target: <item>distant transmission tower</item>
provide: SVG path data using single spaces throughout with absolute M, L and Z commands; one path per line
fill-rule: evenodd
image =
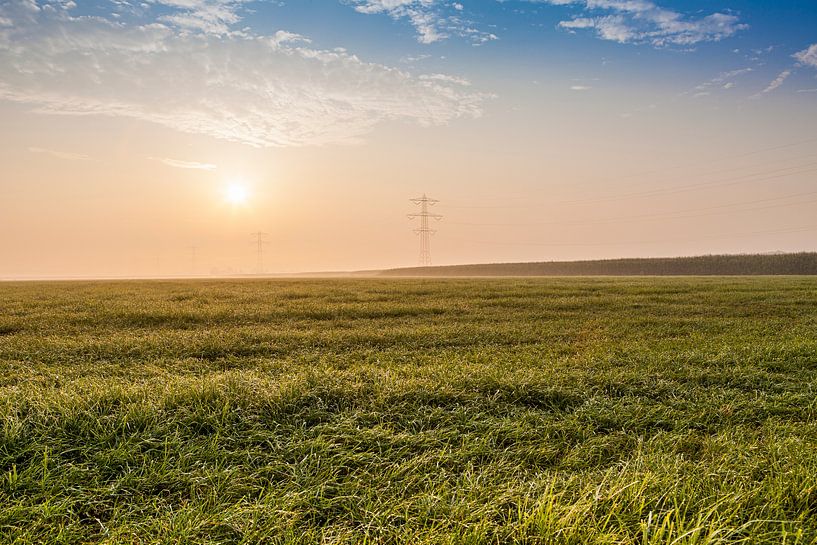
M 263 245 L 268 243 L 267 238 L 268 234 L 264 232 L 259 231 L 250 234 L 254 237 L 257 248 L 257 255 L 256 274 L 264 274 L 263 257 Z
M 413 231 L 420 236 L 420 244 L 419 265 L 424 266 L 431 265 L 430 238 L 437 231 L 429 227 L 429 217 L 439 221 L 443 215 L 429 213 L 428 208 L 439 202 L 438 200 L 429 198 L 425 194 L 420 198 L 409 199 L 416 205 L 420 205 L 420 213 L 407 214 L 409 219 L 420 218 L 420 227 Z

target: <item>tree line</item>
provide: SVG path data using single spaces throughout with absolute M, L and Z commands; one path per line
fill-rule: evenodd
M 599 260 L 480 264 L 404 268 L 384 270 L 378 274 L 388 276 L 628 276 L 651 275 L 817 275 L 817 252 L 802 252 L 798 253 L 713 255 L 665 258 L 634 258 Z

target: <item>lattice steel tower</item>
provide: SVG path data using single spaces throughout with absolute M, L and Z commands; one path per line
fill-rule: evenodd
M 420 212 L 406 215 L 411 219 L 420 218 L 420 227 L 413 231 L 420 236 L 420 246 L 419 263 L 422 267 L 431 265 L 430 236 L 437 232 L 429 227 L 429 217 L 439 221 L 444 216 L 437 214 L 429 213 L 428 208 L 439 202 L 438 200 L 429 198 L 424 194 L 421 198 L 410 199 L 414 204 L 420 206 Z
M 268 233 L 259 231 L 249 234 L 255 239 L 255 243 L 257 246 L 257 253 L 256 274 L 260 275 L 264 273 L 263 258 L 263 245 L 268 243 L 267 237 Z

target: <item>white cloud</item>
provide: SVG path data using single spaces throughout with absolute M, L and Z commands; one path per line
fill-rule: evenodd
M 215 34 L 225 34 L 229 32 L 231 26 L 241 20 L 240 9 L 245 0 L 147 0 L 152 4 L 156 4 L 171 9 L 173 13 L 160 16 L 159 21 L 185 29 L 197 31 L 202 31 Z
M 817 68 L 817 44 L 813 44 L 806 49 L 798 52 L 793 55 L 794 58 L 804 65 L 808 65 Z
M 151 160 L 159 161 L 164 164 L 175 168 L 203 170 L 210 171 L 214 170 L 218 167 L 213 164 L 190 161 L 179 160 L 170 158 L 162 158 L 150 157 Z
M 755 70 L 749 66 L 745 68 L 737 69 L 721 73 L 711 81 L 715 83 L 720 83 L 732 78 L 753 72 Z
M 532 0 L 557 5 L 574 5 L 583 9 L 583 13 L 579 17 L 560 22 L 558 27 L 572 31 L 579 29 L 593 29 L 600 38 L 621 43 L 649 43 L 656 47 L 675 46 L 691 46 L 701 42 L 719 41 L 749 27 L 739 22 L 739 17 L 728 13 L 715 13 L 701 17 L 689 17 L 679 12 L 661 7 L 649 0 Z
M 91 114 L 135 118 L 163 125 L 172 129 L 257 146 L 293 146 L 357 141 L 381 121 L 402 120 L 427 125 L 445 124 L 459 117 L 479 117 L 487 95 L 464 89 L 461 85 L 440 79 L 422 79 L 392 67 L 366 62 L 343 50 L 320 50 L 303 45 L 304 37 L 279 31 L 273 37 L 231 33 L 217 36 L 204 29 L 182 31 L 151 19 L 133 25 L 95 17 L 74 17 L 65 9 L 34 10 L 28 1 L 0 3 L 0 16 L 14 21 L 14 27 L 0 27 L 0 99 L 35 105 L 38 112 L 83 115 Z M 176 5 L 200 5 L 199 0 L 176 0 Z
M 591 86 L 583 85 L 574 85 L 570 87 L 570 90 L 575 91 L 586 91 L 592 89 L 592 87 Z
M 310 39 L 302 35 L 282 30 L 278 30 L 269 40 L 272 45 L 277 47 L 286 44 L 302 43 L 307 44 L 311 43 Z
M 437 11 L 434 0 L 353 0 L 356 11 L 366 14 L 387 14 L 394 19 L 407 18 L 415 28 L 418 34 L 417 39 L 420 43 L 430 44 L 448 37 L 443 29 L 445 22 L 443 18 Z
M 38 147 L 28 147 L 28 152 L 46 154 L 59 159 L 77 161 L 88 161 L 93 160 L 89 156 L 77 153 L 54 150 Z
M 453 35 L 470 39 L 476 45 L 498 39 L 496 35 L 473 28 L 468 21 L 464 20 L 461 15 L 463 8 L 462 4 L 436 0 L 344 0 L 349 4 L 353 5 L 356 11 L 366 14 L 385 14 L 395 20 L 408 19 L 417 32 L 417 41 L 424 44 L 429 44 L 443 40 Z
M 735 86 L 734 79 L 754 71 L 754 68 L 748 67 L 722 72 L 713 78 L 698 85 L 690 91 L 682 93 L 682 96 L 693 92 L 693 97 L 698 96 L 706 96 L 700 93 L 710 94 L 711 89 L 719 88 L 726 90 L 730 89 Z
M 633 41 L 637 36 L 624 17 L 620 15 L 612 15 L 610 16 L 591 18 L 583 17 L 567 21 L 563 21 L 559 23 L 559 27 L 570 30 L 579 29 L 588 29 L 593 28 L 601 38 L 622 43 Z
M 431 57 L 431 55 L 425 54 L 419 54 L 417 55 L 407 55 L 401 58 L 399 62 L 406 64 L 411 64 L 419 62 L 427 59 Z
M 436 73 L 434 74 L 423 74 L 419 76 L 419 79 L 427 81 L 433 81 L 449 83 L 467 87 L 471 85 L 470 81 L 464 78 L 445 74 Z
M 752 96 L 751 98 L 758 98 L 763 95 L 771 92 L 775 90 L 781 86 L 784 82 L 791 74 L 791 70 L 784 70 L 773 80 L 769 83 L 767 87 L 758 93 Z

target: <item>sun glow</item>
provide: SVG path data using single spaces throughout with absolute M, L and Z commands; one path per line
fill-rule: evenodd
M 235 182 L 228 185 L 225 189 L 224 194 L 225 198 L 230 204 L 237 205 L 242 205 L 246 204 L 249 198 L 249 191 L 243 184 Z

